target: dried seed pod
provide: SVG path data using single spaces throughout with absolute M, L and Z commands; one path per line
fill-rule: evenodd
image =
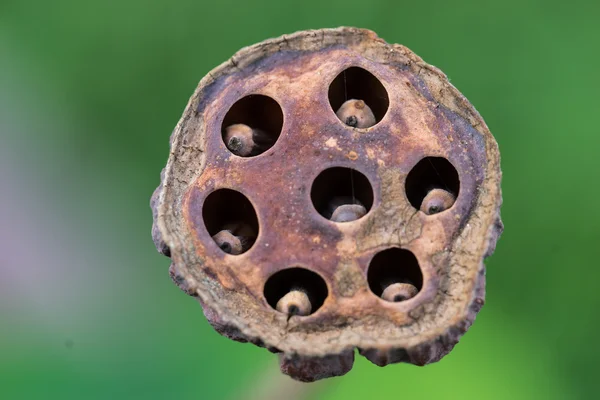
M 409 283 L 393 283 L 385 288 L 381 296 L 384 300 L 392 302 L 398 302 L 407 300 L 413 297 L 418 293 L 418 289 L 413 285 Z
M 483 259 L 491 254 L 502 229 L 499 213 L 501 200 L 498 146 L 480 115 L 437 68 L 431 67 L 404 46 L 387 44 L 370 31 L 351 28 L 299 32 L 246 48 L 207 75 L 199 85 L 174 132 L 169 159 L 160 185 L 151 201 L 154 219 L 153 238 L 160 251 L 171 256 L 173 281 L 200 301 L 211 324 L 219 333 L 239 341 L 247 341 L 281 353 L 281 370 L 296 379 L 307 381 L 345 374 L 352 366 L 354 348 L 378 366 L 401 361 L 421 365 L 439 360 L 453 348 L 484 303 L 485 279 Z M 237 123 L 260 128 L 278 148 L 266 157 L 239 159 L 223 146 L 225 128 Z M 245 261 L 216 252 L 211 237 L 224 229 L 239 237 L 247 236 L 224 226 L 233 219 L 252 227 L 255 242 Z M 371 110 L 378 127 L 357 138 L 333 114 L 349 99 L 361 99 Z M 335 198 L 346 198 L 338 206 L 357 204 L 347 198 L 358 199 L 369 213 L 368 223 L 335 226 L 324 219 L 333 216 Z M 311 303 L 310 314 L 298 319 L 277 311 L 277 302 L 295 287 L 303 287 Z M 426 199 L 430 187 L 446 188 L 457 196 L 452 205 L 433 219 L 418 209 L 438 200 L 435 194 Z M 387 285 L 410 281 L 420 295 L 397 306 L 380 300 Z M 260 142 L 254 130 L 251 141 Z
M 332 221 L 341 223 L 344 222 L 350 222 L 358 219 L 366 215 L 366 210 L 364 206 L 360 204 L 345 204 L 337 207 L 332 214 L 331 219 Z
M 428 192 L 428 193 L 424 198 L 420 208 L 425 214 L 431 215 L 439 213 L 449 209 L 454 204 L 455 200 L 455 196 L 448 191 L 443 189 L 435 188 Z
M 312 310 L 312 306 L 309 298 L 307 294 L 303 290 L 299 289 L 293 289 L 284 296 L 277 302 L 276 309 L 281 312 L 290 316 L 306 316 L 310 314 Z
M 362 100 L 351 99 L 344 102 L 336 113 L 339 119 L 349 126 L 356 128 L 362 128 L 360 129 L 368 128 L 376 124 L 376 119 L 370 107 Z

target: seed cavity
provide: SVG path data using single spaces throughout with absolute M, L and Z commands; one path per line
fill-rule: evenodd
M 237 191 L 229 189 L 217 189 L 206 197 L 202 205 L 202 216 L 205 227 L 219 249 L 225 253 L 232 255 L 239 255 L 249 250 L 255 242 L 259 232 L 258 218 L 251 202 L 241 193 Z
M 341 167 L 334 167 L 325 170 L 319 174 L 313 183 L 311 189 L 311 200 L 316 211 L 325 218 L 337 223 L 350 222 L 359 219 L 365 216 L 373 205 L 374 198 L 373 189 L 368 178 L 360 172 L 354 169 Z
M 279 137 L 283 128 L 283 113 L 281 108 L 275 100 L 265 95 L 252 94 L 242 98 L 235 103 L 226 114 L 221 126 L 222 139 L 226 147 L 234 154 L 240 157 L 253 157 L 262 154 L 274 145 Z
M 436 214 L 449 209 L 453 206 L 460 191 L 460 181 L 458 172 L 454 166 L 445 158 L 441 157 L 428 157 L 423 158 L 411 169 L 406 178 L 405 185 L 406 196 L 413 207 L 428 215 Z
M 387 90 L 379 79 L 369 71 L 360 67 L 352 66 L 341 71 L 329 85 L 328 96 L 330 105 L 332 110 L 337 116 L 342 123 L 352 128 L 363 129 L 369 128 L 375 125 L 383 119 L 389 108 L 389 98 Z
M 377 253 L 372 259 L 368 267 L 367 276 L 369 287 L 374 294 L 389 302 L 401 302 L 413 298 L 421 290 L 423 283 L 423 275 L 418 261 L 414 254 L 407 249 L 396 248 L 392 247 Z
M 278 312 L 285 314 L 290 318 L 295 317 L 302 317 L 310 315 L 316 312 L 323 304 L 328 295 L 328 288 L 323 278 L 318 274 L 305 268 L 299 267 L 286 268 L 275 273 L 268 278 L 264 287 L 264 296 L 269 305 Z

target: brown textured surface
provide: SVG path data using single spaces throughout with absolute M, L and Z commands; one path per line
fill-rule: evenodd
M 282 370 L 304 381 L 342 374 L 351 368 L 352 360 L 348 355 L 355 348 L 377 365 L 402 361 L 421 365 L 438 360 L 450 351 L 472 322 L 484 302 L 485 282 L 483 258 L 491 254 L 502 228 L 499 216 L 501 200 L 499 155 L 497 145 L 481 117 L 437 68 L 428 65 L 404 46 L 387 44 L 370 31 L 348 28 L 301 32 L 266 41 L 242 50 L 207 75 L 198 86 L 172 136 L 169 161 L 151 203 L 154 215 L 153 237 L 159 251 L 172 257 L 171 276 L 180 287 L 200 300 L 208 319 L 220 333 L 237 340 L 248 341 L 284 353 Z M 263 94 L 275 99 L 284 113 L 282 133 L 274 146 L 258 157 L 237 158 L 224 146 L 220 126 L 227 111 L 238 100 L 249 94 Z M 203 200 L 218 187 L 240 191 L 250 200 L 258 216 L 260 231 L 255 244 L 247 253 L 233 257 L 220 251 L 205 228 L 202 215 Z M 328 101 L 328 85 L 344 68 L 361 67 L 376 76 L 388 91 L 389 109 L 381 121 L 371 128 L 356 131 L 339 122 Z M 325 220 L 311 205 L 310 186 L 319 173 L 329 167 L 356 168 L 370 180 L 375 198 L 368 215 L 353 223 L 338 224 Z M 404 181 L 409 172 L 424 156 L 444 157 L 454 165 L 460 177 L 460 192 L 452 209 L 429 217 L 412 206 L 405 195 Z M 298 265 L 318 273 L 327 283 L 329 294 L 322 307 L 309 316 L 289 318 L 271 308 L 263 296 L 264 282 L 277 271 Z M 423 274 L 423 288 L 413 299 L 399 303 L 385 302 L 370 291 L 365 274 L 370 260 L 378 251 L 399 246 L 415 253 Z M 319 359 L 334 360 L 329 374 L 314 363 Z M 312 379 L 305 370 L 315 370 Z

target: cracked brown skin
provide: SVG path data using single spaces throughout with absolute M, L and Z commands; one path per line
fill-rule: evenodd
M 153 238 L 159 252 L 172 258 L 170 273 L 175 283 L 200 301 L 209 322 L 220 333 L 234 340 L 251 342 L 281 354 L 281 370 L 302 382 L 344 374 L 352 368 L 354 348 L 378 366 L 401 361 L 421 365 L 437 361 L 450 351 L 473 322 L 485 299 L 485 268 L 482 260 L 492 253 L 503 228 L 499 213 L 501 202 L 499 148 L 480 115 L 438 69 L 427 64 L 404 46 L 387 44 L 371 31 L 349 28 L 297 32 L 244 48 L 201 80 L 171 138 L 171 151 L 161 182 L 151 200 L 154 219 Z M 285 119 L 277 144 L 258 157 L 236 158 L 223 144 L 220 125 L 229 108 L 249 93 L 270 96 L 281 106 Z M 220 251 L 203 224 L 202 205 L 208 194 L 221 187 L 239 191 L 250 200 L 258 216 L 260 231 L 253 248 L 235 258 Z M 328 101 L 328 86 L 339 73 L 350 66 L 362 67 L 377 77 L 388 91 L 389 109 L 381 121 L 367 129 L 352 129 L 337 118 Z M 373 205 L 365 217 L 351 223 L 337 224 L 321 217 L 311 204 L 310 186 L 319 173 L 330 167 L 356 168 L 370 180 L 374 195 Z M 404 181 L 410 170 L 425 156 L 446 157 L 457 170 L 460 178 L 460 193 L 450 210 L 428 216 L 412 207 L 405 194 Z M 329 293 L 323 305 L 313 315 L 288 317 L 269 306 L 262 292 L 265 282 L 275 271 L 298 266 L 313 270 L 325 280 Z M 423 285 L 417 296 L 399 303 L 386 302 L 371 292 L 366 279 L 369 262 L 375 254 L 393 246 L 413 251 L 422 269 Z

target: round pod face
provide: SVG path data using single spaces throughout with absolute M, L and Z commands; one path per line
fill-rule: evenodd
M 351 27 L 300 32 L 243 49 L 201 80 L 172 136 L 170 158 L 151 202 L 154 213 L 153 237 L 159 251 L 172 258 L 171 275 L 180 288 L 198 298 L 210 323 L 222 334 L 235 340 L 249 341 L 280 353 L 281 370 L 297 379 L 307 381 L 344 374 L 352 367 L 354 348 L 378 366 L 401 361 L 421 365 L 436 361 L 449 352 L 473 321 L 484 300 L 484 258 L 490 254 L 502 229 L 498 211 L 501 203 L 499 155 L 497 145 L 481 117 L 438 69 L 428 65 L 404 46 L 387 44 L 372 32 Z M 242 126 L 252 150 L 242 152 L 231 142 L 232 131 Z M 364 102 L 368 116 L 341 109 L 350 100 Z

